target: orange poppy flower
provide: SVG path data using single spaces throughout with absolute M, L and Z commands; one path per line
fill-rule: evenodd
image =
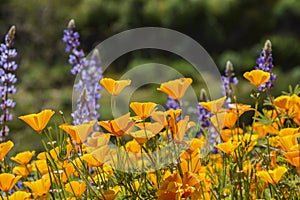
M 86 186 L 84 182 L 74 181 L 72 181 L 68 183 L 65 186 L 67 191 L 74 195 L 74 196 L 78 197 L 82 195 L 85 191 L 86 190 Z
M 34 170 L 38 170 L 41 174 L 45 174 L 48 173 L 48 169 L 47 160 L 36 160 L 34 163 L 35 168 L 34 169 Z
M 238 115 L 234 112 L 228 111 L 229 112 L 225 112 L 217 113 L 210 118 L 212 124 L 220 130 L 222 130 L 224 127 L 231 128 L 233 127 L 238 119 Z
M 13 142 L 9 140 L 9 141 L 1 143 L 0 146 L 0 161 L 2 161 L 6 155 L 14 145 L 14 144 Z
M 135 153 L 137 153 L 141 152 L 141 147 L 139 143 L 135 140 L 133 140 L 128 142 L 127 142 L 125 146 L 126 150 L 127 151 Z
M 34 194 L 34 197 L 40 196 L 40 197 L 46 194 L 48 194 L 49 190 L 51 185 L 49 176 L 45 176 L 45 174 L 42 178 L 35 181 L 29 182 L 24 182 L 24 186 L 25 185 L 31 189 Z
M 13 160 L 21 165 L 25 165 L 30 162 L 30 161 L 35 153 L 35 151 L 27 151 L 19 153 L 14 157 L 11 157 L 11 160 Z
M 257 87 L 267 82 L 270 78 L 270 73 L 268 72 L 266 72 L 262 70 L 253 70 L 249 72 L 245 72 L 243 75 L 249 82 L 250 80 L 250 83 Z
M 100 147 L 100 146 L 104 146 L 104 145 L 108 144 L 108 143 L 110 140 L 110 134 L 108 134 L 101 132 L 94 132 L 87 140 L 87 150 L 90 152 Z
M 215 114 L 216 113 L 225 111 L 225 109 L 223 107 L 224 103 L 226 99 L 226 96 L 225 96 L 221 98 L 219 98 L 219 99 L 207 102 L 199 102 L 199 106 L 200 105 L 204 108 L 210 112 Z
M 168 125 L 168 119 L 166 118 L 173 117 L 176 119 L 180 116 L 181 112 L 181 109 L 176 109 L 178 110 L 169 109 L 171 110 L 168 110 L 164 112 L 160 111 L 156 111 L 152 113 L 151 118 L 155 121 L 161 124 L 165 127 L 169 126 Z
M 26 166 L 22 165 L 21 165 L 14 167 L 12 172 L 15 174 L 19 175 L 23 177 L 24 177 L 28 176 L 30 172 L 32 169 L 32 164 L 31 166 L 30 164 Z
M 232 112 L 233 110 L 236 114 L 241 115 L 245 112 L 252 110 L 256 110 L 253 108 L 251 108 L 251 105 L 236 103 L 234 104 L 230 104 L 228 105 Z
M 151 138 L 155 136 L 155 134 L 148 130 L 137 130 L 139 131 L 131 132 L 130 135 L 141 145 L 143 145 L 145 143 Z
M 118 118 L 113 120 L 103 121 L 98 122 L 98 124 L 104 128 L 112 134 L 112 135 L 117 136 L 121 136 L 124 134 L 129 134 L 132 130 L 134 127 L 134 122 L 130 120 L 130 113 L 128 113 Z
M 190 78 L 180 78 L 178 79 L 166 82 L 161 84 L 159 88 L 156 89 L 160 91 L 161 91 L 172 97 L 174 99 L 179 101 L 184 95 L 187 89 L 191 84 L 192 83 L 192 79 Z
M 23 116 L 18 117 L 25 122 L 32 128 L 39 133 L 41 133 L 48 123 L 50 119 L 54 114 L 55 112 L 51 110 L 44 110 L 37 114 L 31 114 Z
M 278 138 L 280 143 L 280 146 L 287 151 L 291 151 L 293 147 L 293 146 L 298 145 L 298 141 L 297 138 L 300 137 L 300 133 L 298 133 L 296 134 L 283 136 Z
M 130 102 L 130 107 L 135 113 L 139 117 L 142 119 L 146 119 L 147 118 L 156 110 L 156 105 L 158 105 L 152 102 L 132 102 L 131 104 Z
M 100 82 L 105 88 L 112 96 L 116 96 L 121 93 L 122 90 L 126 87 L 131 84 L 131 80 L 119 80 L 117 81 L 111 78 L 104 78 L 100 80 Z
M 221 143 L 215 146 L 218 148 L 218 149 L 222 151 L 228 155 L 232 154 L 233 151 L 234 153 L 234 150 L 242 143 L 240 142 L 230 140 L 226 141 L 228 142 Z
M 113 154 L 114 156 L 114 152 L 108 145 L 104 145 L 104 146 L 99 147 L 91 152 L 89 152 L 91 156 L 92 156 L 100 163 L 104 163 L 108 161 Z
M 144 122 L 136 124 L 136 126 L 143 130 L 147 130 L 150 131 L 155 134 L 159 133 L 163 128 L 164 127 L 161 123 L 155 122 L 154 123 L 148 122 Z
M 92 154 L 86 153 L 88 154 L 85 154 L 82 156 L 81 157 L 82 160 L 86 161 L 89 165 L 93 166 L 97 166 L 98 167 L 103 165 L 104 164 L 100 162 L 91 155 Z
M 76 126 L 64 124 L 60 125 L 59 128 L 63 130 L 69 134 L 74 141 L 78 144 L 82 144 L 88 136 L 93 130 L 94 125 L 96 121 L 94 120 L 92 121 L 87 123 L 76 125 Z
M 31 198 L 31 193 L 23 191 L 17 191 L 15 192 L 7 198 L 10 200 L 27 200 L 31 199 L 30 196 Z
M 243 133 L 243 129 L 239 128 L 235 128 L 231 129 L 224 129 L 220 131 L 221 136 L 224 142 L 227 142 L 232 136 L 237 134 L 241 134 Z
M 258 173 L 255 174 L 259 177 L 265 182 L 272 184 L 277 184 L 281 179 L 284 173 L 287 172 L 287 168 L 280 166 L 273 170 L 263 171 L 256 172 Z
M 115 200 L 117 195 L 118 195 L 118 193 L 120 189 L 118 187 L 114 187 L 116 188 L 105 190 L 104 189 L 103 196 L 104 197 L 99 197 L 100 200 L 105 200 L 103 199 L 108 200 Z
M 288 162 L 292 165 L 296 167 L 296 168 L 300 168 L 300 152 L 299 150 L 297 151 L 292 151 L 284 153 L 284 155 L 286 158 L 285 160 Z
M 4 173 L 0 174 L 0 190 L 4 192 L 9 192 L 15 185 L 21 177 L 22 176 L 16 176 L 16 177 L 12 174 L 7 173 Z
M 244 151 L 249 152 L 252 150 L 257 143 L 258 138 L 259 136 L 255 134 L 251 134 L 247 133 L 245 134 L 237 135 L 233 135 L 231 139 L 236 142 L 241 142 L 242 148 Z
M 175 118 L 174 117 L 170 117 L 169 121 L 168 119 L 169 128 L 171 131 L 171 133 L 175 141 L 180 142 L 182 141 L 187 130 L 191 127 L 195 125 L 196 124 L 190 123 L 189 122 L 189 116 L 185 116 L 185 118 L 177 122 Z
M 282 137 L 285 136 L 292 135 L 296 134 L 300 132 L 299 128 L 284 128 L 280 130 L 278 134 L 278 135 Z

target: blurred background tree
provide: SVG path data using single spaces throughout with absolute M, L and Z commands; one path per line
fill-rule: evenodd
M 72 88 L 75 77 L 69 73 L 70 67 L 67 62 L 68 56 L 64 51 L 64 45 L 61 40 L 62 33 L 70 19 L 75 19 L 77 29 L 81 35 L 82 47 L 87 53 L 102 41 L 111 36 L 122 31 L 137 27 L 152 26 L 170 28 L 181 32 L 191 37 L 200 43 L 212 57 L 222 73 L 227 60 L 232 60 L 238 78 L 242 79 L 242 73 L 253 68 L 266 39 L 270 39 L 273 45 L 273 52 L 275 71 L 279 78 L 275 83 L 276 87 L 272 92 L 274 96 L 279 95 L 282 90 L 287 90 L 289 84 L 294 85 L 299 83 L 300 73 L 299 67 L 300 43 L 300 1 L 296 0 L 161 0 L 144 0 L 53 0 L 49 1 L 41 0 L 1 0 L 0 11 L 0 33 L 3 39 L 5 34 L 11 25 L 16 25 L 17 32 L 15 45 L 19 53 L 18 60 L 20 66 L 17 72 L 18 80 L 18 94 L 13 98 L 17 101 L 17 106 L 14 111 L 15 116 L 39 111 L 44 108 L 51 108 L 57 111 L 63 110 L 69 123 L 72 104 Z M 186 74 L 190 75 L 188 64 L 179 58 L 167 53 L 155 51 L 137 51 L 121 57 L 110 67 L 108 76 L 118 76 L 127 69 L 137 64 L 146 63 L 154 58 L 159 62 L 173 66 L 180 70 L 186 70 Z M 31 135 L 31 131 L 22 123 L 16 119 L 11 124 L 12 129 L 10 137 L 18 144 L 22 141 L 22 145 L 25 149 L 32 145 L 31 141 L 39 139 L 37 135 Z M 239 92 L 238 98 L 243 102 L 249 103 L 248 95 L 251 88 L 242 81 L 236 88 Z M 103 118 L 109 118 L 109 111 L 103 107 L 101 111 Z M 56 123 L 62 123 L 58 115 Z

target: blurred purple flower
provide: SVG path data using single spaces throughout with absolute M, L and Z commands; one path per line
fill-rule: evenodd
M 272 50 L 272 46 L 270 41 L 268 39 L 265 43 L 265 45 L 259 57 L 256 61 L 256 62 L 258 66 L 255 67 L 255 69 L 264 70 L 262 71 L 268 72 L 270 73 L 270 77 L 269 81 L 261 85 L 260 85 L 258 89 L 261 91 L 272 88 L 273 87 L 273 83 L 277 78 L 278 77 L 274 74 L 272 72 L 274 65 L 273 66 Z
M 9 98 L 9 95 L 15 94 L 17 90 L 14 85 L 18 81 L 14 73 L 13 73 L 18 67 L 17 63 L 13 60 L 17 55 L 17 51 L 13 47 L 15 36 L 15 26 L 12 26 L 8 32 L 5 37 L 5 42 L 0 44 L 0 93 L 1 103 L 0 108 L 2 111 L 0 118 L 1 129 L 0 132 L 0 141 L 4 141 L 6 136 L 9 134 L 9 127 L 7 126 L 7 122 L 13 120 L 13 114 L 9 113 L 9 109 L 14 108 L 16 104 L 13 100 Z
M 73 124 L 76 125 L 84 123 L 93 120 L 98 120 L 100 116 L 97 111 L 100 107 L 98 101 L 101 97 L 100 91 L 102 87 L 101 86 L 99 81 L 103 78 L 102 73 L 103 73 L 100 60 L 100 56 L 98 50 L 94 50 L 89 58 L 86 58 L 84 53 L 82 49 L 78 49 L 80 42 L 80 37 L 79 33 L 75 31 L 75 24 L 74 20 L 71 20 L 68 25 L 67 29 L 64 30 L 64 34 L 62 39 L 66 44 L 65 51 L 70 53 L 68 61 L 72 66 L 71 73 L 79 76 L 79 80 L 74 87 L 76 92 L 80 93 L 78 97 L 75 111 L 71 115 L 73 118 Z
M 225 71 L 225 76 L 222 76 L 221 79 L 223 83 L 222 88 L 222 95 L 227 97 L 226 101 L 226 105 L 233 103 L 232 100 L 233 96 L 233 92 L 232 85 L 236 85 L 238 84 L 238 80 L 235 76 L 234 69 L 232 63 L 229 61 L 227 61 Z
M 167 110 L 176 110 L 181 108 L 181 106 L 179 102 L 171 97 L 172 96 L 167 96 L 167 101 L 166 106 L 165 104 Z

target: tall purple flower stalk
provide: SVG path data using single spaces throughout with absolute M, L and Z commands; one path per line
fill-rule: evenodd
M 198 104 L 198 121 L 200 125 L 200 129 L 196 136 L 198 138 L 205 134 L 205 136 L 209 145 L 209 146 L 208 150 L 215 154 L 216 153 L 218 153 L 218 151 L 215 145 L 220 142 L 219 139 L 219 135 L 215 128 L 210 120 L 210 119 L 213 115 L 213 114 Z M 200 97 L 199 102 L 206 102 L 208 101 L 206 92 L 203 88 L 200 93 Z
M 78 75 L 79 80 L 74 87 L 76 92 L 80 92 L 77 102 L 75 111 L 71 114 L 73 118 L 73 124 L 76 125 L 84 123 L 93 120 L 98 120 L 100 116 L 97 111 L 100 107 L 98 101 L 101 97 L 100 91 L 102 87 L 101 86 L 99 81 L 103 78 L 102 74 L 103 72 L 100 66 L 100 56 L 98 50 L 94 50 L 89 58 L 86 58 L 83 50 L 79 49 L 80 41 L 79 42 L 80 37 L 79 33 L 75 31 L 75 24 L 74 20 L 71 20 L 68 25 L 67 29 L 64 30 L 64 34 L 62 39 L 66 44 L 65 51 L 70 53 L 68 62 L 72 65 L 71 73 L 74 75 Z
M 236 85 L 238 84 L 238 80 L 235 76 L 234 69 L 232 63 L 229 61 L 227 61 L 225 71 L 225 76 L 222 76 L 221 79 L 223 83 L 222 88 L 222 95 L 227 97 L 226 101 L 226 105 L 227 105 L 234 102 L 232 102 L 233 94 L 233 90 L 232 85 Z
M 257 65 L 255 68 L 256 69 L 262 70 L 270 73 L 270 79 L 265 83 L 259 86 L 258 89 L 261 91 L 265 91 L 263 90 L 269 89 L 273 87 L 273 83 L 277 78 L 278 77 L 274 74 L 272 72 L 274 65 L 273 66 L 272 48 L 271 42 L 268 39 L 265 43 L 264 47 L 260 54 L 260 55 L 256 61 Z
M 197 135 L 198 138 L 206 131 L 204 130 L 212 126 L 210 119 L 212 117 L 212 113 L 207 110 L 200 105 L 198 103 L 198 121 L 200 124 L 200 130 L 198 134 Z M 200 97 L 199 102 L 206 102 L 208 101 L 206 92 L 203 88 L 200 93 Z
M 1 127 L 0 134 L 0 141 L 4 141 L 6 136 L 9 134 L 9 128 L 7 122 L 13 120 L 13 115 L 9 111 L 9 109 L 14 108 L 16 104 L 13 100 L 8 97 L 12 94 L 15 94 L 17 90 L 14 85 L 18 81 L 14 73 L 13 73 L 18 67 L 17 63 L 13 60 L 17 55 L 17 51 L 13 47 L 15 36 L 15 26 L 12 26 L 8 32 L 5 37 L 5 42 L 0 44 L 0 91 L 1 105 L 0 107 L 2 112 L 0 118 Z

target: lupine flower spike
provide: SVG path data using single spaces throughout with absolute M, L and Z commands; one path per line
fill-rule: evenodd
M 74 75 L 79 75 L 79 80 L 75 87 L 76 92 L 80 93 L 78 98 L 76 107 L 75 111 L 71 114 L 73 118 L 73 124 L 76 125 L 88 122 L 93 120 L 97 120 L 100 116 L 97 111 L 100 107 L 98 101 L 101 97 L 100 91 L 102 87 L 99 82 L 102 78 L 102 69 L 100 66 L 100 56 L 98 50 L 93 51 L 90 57 L 86 58 L 83 50 L 79 49 L 80 41 L 79 42 L 80 37 L 79 33 L 75 31 L 75 20 L 71 19 L 66 30 L 64 30 L 64 34 L 62 39 L 66 44 L 65 51 L 70 53 L 69 58 L 69 62 L 72 66 L 71 73 Z
M 266 82 L 259 86 L 258 89 L 262 91 L 266 89 L 269 89 L 273 87 L 273 83 L 277 78 L 278 77 L 274 74 L 272 72 L 274 66 L 273 63 L 272 50 L 272 46 L 270 40 L 265 41 L 265 45 L 259 57 L 256 61 L 256 62 L 258 66 L 255 67 L 255 69 L 260 70 L 262 70 L 269 73 L 270 75 L 270 79 Z
M 15 26 L 12 26 L 5 37 L 5 42 L 0 45 L 0 93 L 1 103 L 0 108 L 2 111 L 0 118 L 1 129 L 0 130 L 0 141 L 4 141 L 6 136 L 9 134 L 9 129 L 6 123 L 14 118 L 10 112 L 9 114 L 9 109 L 14 108 L 16 104 L 13 100 L 9 98 L 9 95 L 15 94 L 17 90 L 14 85 L 18 81 L 14 73 L 13 73 L 18 67 L 17 63 L 13 60 L 17 55 L 17 51 L 13 47 L 15 36 Z
M 223 90 L 222 95 L 227 97 L 226 101 L 226 105 L 227 105 L 234 102 L 232 102 L 233 96 L 233 90 L 232 85 L 236 85 L 238 84 L 238 80 L 235 76 L 234 69 L 232 63 L 229 61 L 227 61 L 226 66 L 225 72 L 225 76 L 223 76 L 221 77 L 223 84 L 222 88 Z

